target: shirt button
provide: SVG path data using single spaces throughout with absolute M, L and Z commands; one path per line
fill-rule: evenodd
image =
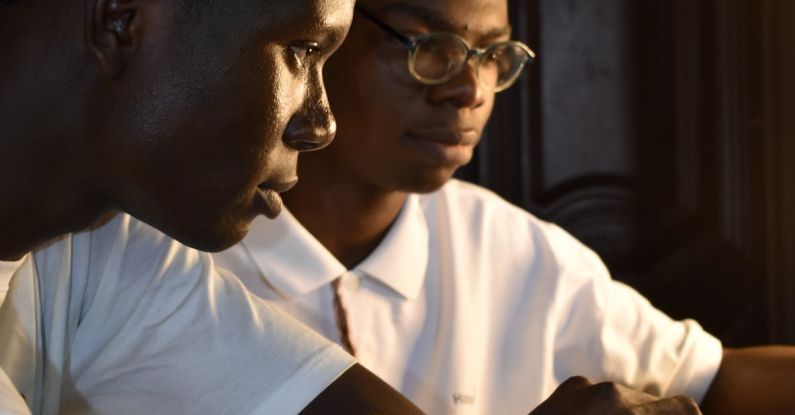
M 344 275 L 342 283 L 345 288 L 349 291 L 353 292 L 357 291 L 360 285 L 360 278 L 352 272 L 349 272 Z

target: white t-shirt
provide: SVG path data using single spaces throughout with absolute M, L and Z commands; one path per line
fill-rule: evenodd
M 29 415 L 30 411 L 22 397 L 4 371 L 0 367 L 0 415 Z M 9 287 L 10 280 L 16 271 L 28 257 L 26 256 L 17 261 L 0 261 L 0 305 L 2 305 Z
M 25 402 L 10 380 L 2 369 L 0 369 L 0 415 L 30 415 L 31 413 Z
M 215 270 L 210 256 L 177 243 L 156 230 L 126 215 L 120 215 L 94 231 L 69 235 L 29 256 L 14 273 L 8 295 L 0 311 L 0 364 L 35 414 L 77 413 L 116 414 L 286 414 L 298 412 L 355 362 L 340 349 L 263 301 L 250 295 L 235 277 Z
M 701 400 L 718 368 L 722 355 L 722 345 L 693 321 L 673 322 L 630 287 L 612 280 L 606 268 L 595 254 L 557 226 L 542 221 L 475 185 L 453 180 L 436 193 L 410 196 L 390 231 L 373 253 L 354 269 L 349 271 L 286 211 L 275 221 L 256 220 L 247 238 L 233 249 L 215 256 L 217 264 L 235 272 L 252 292 L 269 300 L 329 338 L 339 342 L 340 336 L 333 309 L 332 281 L 341 277 L 340 296 L 347 313 L 350 336 L 361 364 L 376 373 L 430 414 L 525 414 L 550 395 L 562 381 L 573 375 L 584 375 L 595 381 L 611 380 L 659 395 L 685 394 Z
M 14 273 L 22 264 L 26 259 L 27 255 L 22 258 L 16 261 L 0 261 L 0 305 L 2 305 L 8 290 L 10 281 Z

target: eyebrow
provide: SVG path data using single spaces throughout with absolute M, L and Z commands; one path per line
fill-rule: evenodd
M 454 32 L 458 29 L 448 20 L 444 14 L 437 10 L 419 5 L 401 2 L 397 2 L 391 4 L 384 9 L 384 13 L 395 13 L 407 15 L 420 19 L 431 26 L 440 28 L 449 31 Z M 511 25 L 493 28 L 480 35 L 481 40 L 490 40 L 502 37 L 510 36 L 512 32 Z

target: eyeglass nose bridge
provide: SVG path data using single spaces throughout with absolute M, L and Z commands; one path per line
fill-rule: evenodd
M 448 81 L 463 72 L 467 65 L 471 65 L 474 75 L 479 87 L 490 89 L 483 82 L 480 75 L 480 71 L 483 58 L 487 54 L 487 49 L 483 48 L 472 48 L 465 44 L 467 48 L 467 53 L 466 57 L 451 73 L 448 77 Z M 472 62 L 474 57 L 474 63 Z

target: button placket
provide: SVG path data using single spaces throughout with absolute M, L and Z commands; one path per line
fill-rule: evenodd
M 352 295 L 358 290 L 359 284 L 359 277 L 351 272 L 346 272 L 332 283 L 332 289 L 335 297 L 334 302 L 335 315 L 342 345 L 352 356 L 357 356 L 357 350 L 353 337 L 355 337 L 352 332 L 351 321 L 350 304 L 352 300 Z

